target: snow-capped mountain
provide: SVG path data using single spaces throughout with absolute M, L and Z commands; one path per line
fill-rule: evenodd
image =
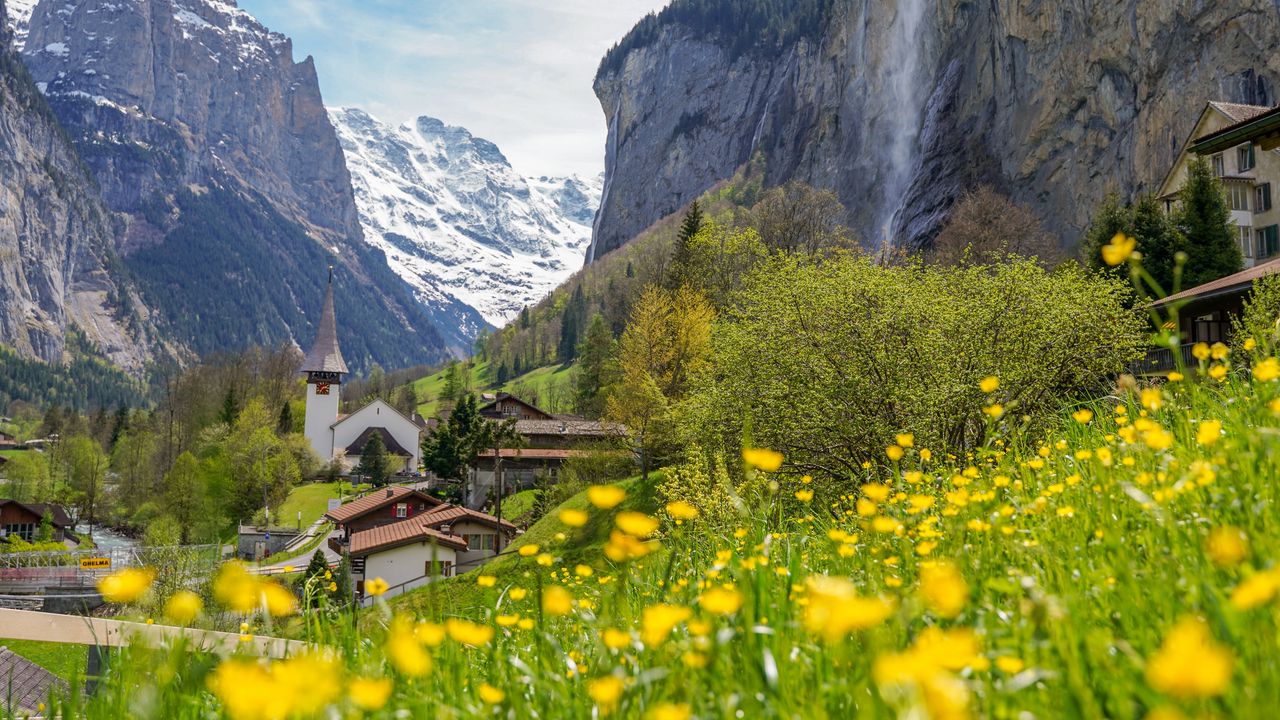
M 29 27 L 31 17 L 38 0 L 6 0 L 8 18 L 0 18 L 0 24 L 9 24 L 14 31 L 12 45 L 15 50 L 21 53 Z
M 602 178 L 526 178 L 515 170 L 495 144 L 428 116 L 395 128 L 357 108 L 332 108 L 330 114 L 346 156 L 366 241 L 383 250 L 392 269 L 414 288 L 421 301 L 433 306 L 451 303 L 473 310 L 488 323 L 499 327 L 538 300 L 581 267 L 590 238 L 592 221 L 602 193 Z

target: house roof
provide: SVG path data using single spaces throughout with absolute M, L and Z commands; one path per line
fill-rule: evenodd
M 0 507 L 10 504 L 16 505 L 25 509 L 36 516 L 41 517 L 47 512 L 51 515 L 52 523 L 56 527 L 71 528 L 74 524 L 63 506 L 50 503 L 26 503 L 15 500 L 0 498 Z
M 368 427 L 345 449 L 348 456 L 361 455 L 367 443 L 374 433 L 379 434 L 388 453 L 400 457 L 410 457 L 414 454 L 406 449 L 383 427 Z
M 553 459 L 562 460 L 574 457 L 583 457 L 589 455 L 590 451 L 570 449 L 550 448 L 502 448 L 499 455 L 505 459 Z M 495 456 L 492 449 L 480 451 L 477 456 L 481 458 L 491 458 Z
M 339 415 L 334 423 L 329 426 L 335 428 L 356 416 L 366 409 L 375 405 L 379 405 L 386 408 L 397 416 L 416 426 L 421 430 L 422 426 L 413 418 L 406 415 L 382 399 L 378 398 L 365 405 L 355 412 Z
M 67 683 L 42 667 L 11 651 L 6 647 L 0 647 L 0 709 L 7 715 L 16 715 L 20 712 L 37 712 L 40 704 L 49 702 L 51 689 L 55 695 L 65 694 L 68 689 Z
M 1237 105 L 1232 107 L 1239 109 L 1239 117 L 1234 123 L 1214 132 L 1196 139 L 1189 150 L 1198 154 L 1218 152 L 1264 135 L 1274 137 L 1280 130 L 1280 106 L 1273 108 Z
M 1245 122 L 1271 110 L 1272 107 L 1232 103 L 1220 101 L 1210 101 L 1210 105 L 1222 112 L 1225 115 L 1234 123 Z
M 480 523 L 498 527 L 500 522 L 502 528 L 515 533 L 518 529 L 515 525 L 505 520 L 500 521 L 493 515 L 455 505 L 444 505 L 421 516 L 417 520 L 433 527 L 438 527 L 446 523 L 450 523 L 462 520 L 472 520 Z
M 1213 297 L 1247 291 L 1256 280 L 1271 274 L 1280 272 L 1280 258 L 1276 258 L 1240 272 L 1180 292 L 1162 299 L 1153 304 L 1157 307 L 1164 306 L 1174 302 L 1195 299 L 1207 299 Z
M 490 411 L 498 404 L 504 401 L 512 401 L 523 406 L 536 414 L 543 416 L 549 420 L 553 415 L 530 403 L 508 393 L 499 392 L 492 401 L 480 406 L 477 410 L 478 414 L 491 417 L 492 413 L 486 414 L 486 411 Z
M 375 490 L 334 510 L 325 513 L 325 517 L 336 523 L 343 524 L 390 504 L 403 501 L 407 498 L 416 497 L 427 501 L 434 505 L 444 505 L 443 501 L 412 488 L 401 486 L 390 486 L 384 489 Z
M 515 431 L 522 435 L 546 435 L 592 437 L 598 438 L 616 436 L 624 434 L 626 430 L 625 426 L 616 423 L 588 420 L 555 419 L 551 420 L 518 420 L 515 424 Z
M 459 535 L 442 533 L 426 522 L 430 516 L 422 516 L 354 533 L 351 538 L 350 553 L 354 556 L 361 556 L 416 542 L 426 541 L 458 550 L 466 550 L 468 546 L 467 541 Z
M 333 294 L 332 266 L 330 273 L 315 342 L 311 350 L 307 355 L 300 369 L 303 372 L 318 372 L 349 373 L 348 368 L 342 356 L 337 339 Z

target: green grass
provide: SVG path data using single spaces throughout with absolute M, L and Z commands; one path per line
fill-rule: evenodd
M 327 508 L 327 501 L 331 498 L 340 498 L 338 489 L 339 481 L 329 483 L 315 483 L 300 485 L 294 488 L 279 509 L 279 520 L 282 524 L 291 526 L 297 523 L 298 512 L 302 513 L 301 527 L 305 530 L 308 526 L 322 517 Z
M 532 509 L 535 503 L 537 495 L 537 490 L 524 490 L 504 498 L 502 505 L 502 518 L 515 522 Z
M 260 561 L 259 565 L 271 565 L 292 558 L 299 558 L 299 564 L 304 565 L 309 562 L 314 552 L 326 538 L 333 528 L 332 523 L 325 523 L 321 527 L 317 535 L 309 540 L 301 547 L 291 551 L 282 551 L 269 556 Z
M 543 409 L 553 412 L 565 412 L 569 409 L 566 405 L 573 391 L 573 366 L 552 365 L 535 369 L 511 379 L 500 387 L 494 383 L 488 362 L 478 362 L 470 365 L 470 382 L 473 392 L 493 392 L 498 390 L 522 396 L 536 396 L 540 405 L 552 405 Z M 440 406 L 439 398 L 444 388 L 447 370 L 441 371 L 415 381 L 413 385 L 417 397 L 426 399 L 417 408 L 422 417 L 433 417 L 438 413 Z
M 417 397 L 426 400 L 418 406 L 418 411 L 425 419 L 435 416 L 440 408 L 440 396 L 444 389 L 447 369 L 414 381 L 413 386 Z M 469 363 L 470 371 L 470 384 L 473 391 L 479 391 L 490 386 L 489 366 L 487 362 Z
M 86 672 L 88 647 L 84 645 L 20 640 L 8 640 L 0 638 L 0 645 L 49 671 L 55 675 L 69 682 L 75 678 L 83 682 Z

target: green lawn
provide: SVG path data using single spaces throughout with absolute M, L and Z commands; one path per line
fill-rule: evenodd
M 535 501 L 537 490 L 526 490 L 504 497 L 502 505 L 502 515 L 504 519 L 515 522 L 532 509 Z
M 432 375 L 420 379 L 412 383 L 417 397 L 426 400 L 418 406 L 418 411 L 425 419 L 435 416 L 439 409 L 439 399 L 444 387 L 447 368 Z M 477 362 L 470 365 L 470 384 L 473 390 L 479 391 L 491 385 L 488 362 Z
M 331 498 L 339 498 L 338 482 L 305 484 L 294 488 L 279 510 L 280 521 L 283 525 L 290 526 L 296 523 L 299 510 L 302 514 L 302 528 L 304 529 L 322 516 L 327 509 L 327 500 Z
M 499 390 L 522 396 L 536 397 L 539 405 L 550 406 L 543 408 L 553 412 L 565 412 L 569 407 L 560 407 L 568 402 L 573 390 L 572 366 L 553 365 L 534 369 L 511 380 L 499 387 L 494 386 L 489 362 L 477 362 L 470 366 L 470 385 L 475 393 Z M 441 371 L 418 380 L 413 383 L 417 397 L 425 399 L 417 408 L 422 417 L 434 417 L 440 409 L 439 396 L 443 392 L 447 370 Z
M 84 645 L 6 639 L 0 641 L 0 645 L 42 667 L 70 683 L 73 678 L 83 681 L 86 672 L 88 647 Z

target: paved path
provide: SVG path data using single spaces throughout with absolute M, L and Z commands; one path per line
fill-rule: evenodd
M 250 571 L 255 573 L 268 575 L 285 573 L 287 567 L 292 567 L 296 571 L 302 571 L 307 567 L 316 549 L 321 550 L 328 564 L 334 567 L 339 561 L 341 557 L 328 546 L 328 540 L 336 534 L 336 529 L 328 532 L 316 548 L 290 558 L 264 566 L 250 566 Z

